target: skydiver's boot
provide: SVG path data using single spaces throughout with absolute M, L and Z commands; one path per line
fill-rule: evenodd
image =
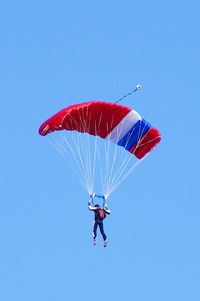
M 104 247 L 107 247 L 107 240 L 104 240 Z
M 93 245 L 96 245 L 97 243 L 97 239 L 95 237 L 93 240 Z

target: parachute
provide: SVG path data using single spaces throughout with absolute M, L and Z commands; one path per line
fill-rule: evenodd
M 114 103 L 99 101 L 92 101 L 70 106 L 60 111 L 51 117 L 42 124 L 39 129 L 39 134 L 45 136 L 55 131 L 59 131 L 67 133 L 69 135 L 62 138 L 62 142 L 57 142 L 53 145 L 64 155 L 71 153 L 75 163 L 78 167 L 78 175 L 81 176 L 81 180 L 90 195 L 93 192 L 96 173 L 101 175 L 101 179 L 105 173 L 104 181 L 104 188 L 102 192 L 106 197 L 124 180 L 135 166 L 128 163 L 135 157 L 139 161 L 147 155 L 161 140 L 161 135 L 159 131 L 144 120 L 137 112 L 130 108 Z M 119 167 L 119 162 L 117 154 L 120 148 L 120 154 L 122 158 L 122 162 Z M 114 165 L 117 165 L 118 171 L 115 171 L 114 177 Z M 104 148 L 99 147 L 104 140 Z M 102 157 L 104 153 L 105 161 L 103 164 Z M 92 147 L 90 141 L 92 136 L 93 142 Z M 99 166 L 96 162 L 99 156 Z M 104 170 L 100 171 L 102 165 L 104 166 Z M 72 132 L 76 135 L 72 137 Z M 113 148 L 110 142 L 115 146 Z M 110 154 L 111 148 L 113 152 Z

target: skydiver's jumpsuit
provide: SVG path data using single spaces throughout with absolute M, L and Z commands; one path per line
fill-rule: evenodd
M 88 208 L 90 211 L 94 211 L 94 217 L 93 234 L 93 238 L 95 239 L 97 235 L 97 227 L 99 226 L 100 231 L 102 235 L 104 241 L 105 241 L 107 237 L 104 231 L 103 223 L 103 219 L 100 218 L 98 214 L 98 211 L 97 207 L 94 207 L 90 205 L 89 204 Z M 109 214 L 111 213 L 109 209 L 105 208 L 103 208 L 103 210 L 105 214 Z M 101 207 L 100 209 L 102 209 Z

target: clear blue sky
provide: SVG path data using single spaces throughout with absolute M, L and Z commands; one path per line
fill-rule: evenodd
M 1 155 L 0 248 L 0 301 L 89 301 L 94 300 L 135 301 L 200 301 L 200 245 L 199 241 L 200 219 L 199 188 L 199 66 L 199 14 L 200 6 L 198 1 L 113 1 L 36 1 L 8 1 L 0 3 L 0 73 Z M 87 209 L 88 196 L 63 160 L 48 143 L 46 139 L 38 135 L 38 128 L 43 121 L 59 110 L 74 103 L 92 100 L 114 101 L 133 89 L 136 83 L 142 83 L 143 89 L 126 100 L 125 104 L 133 108 L 160 130 L 163 136 L 162 142 L 112 195 L 108 201 L 113 214 L 104 222 L 109 239 L 108 248 L 103 248 L 101 239 L 96 247 L 92 246 L 91 234 L 93 217 Z

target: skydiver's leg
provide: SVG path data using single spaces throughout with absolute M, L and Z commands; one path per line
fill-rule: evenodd
M 98 226 L 97 222 L 94 221 L 93 230 L 93 238 L 96 239 L 97 233 L 97 226 Z
M 104 241 L 106 241 L 107 236 L 106 235 L 104 231 L 103 223 L 99 223 L 100 233 L 101 231 L 102 236 Z
M 97 228 L 98 224 L 94 221 L 93 232 L 93 245 L 96 245 L 97 241 L 96 237 L 97 235 Z

